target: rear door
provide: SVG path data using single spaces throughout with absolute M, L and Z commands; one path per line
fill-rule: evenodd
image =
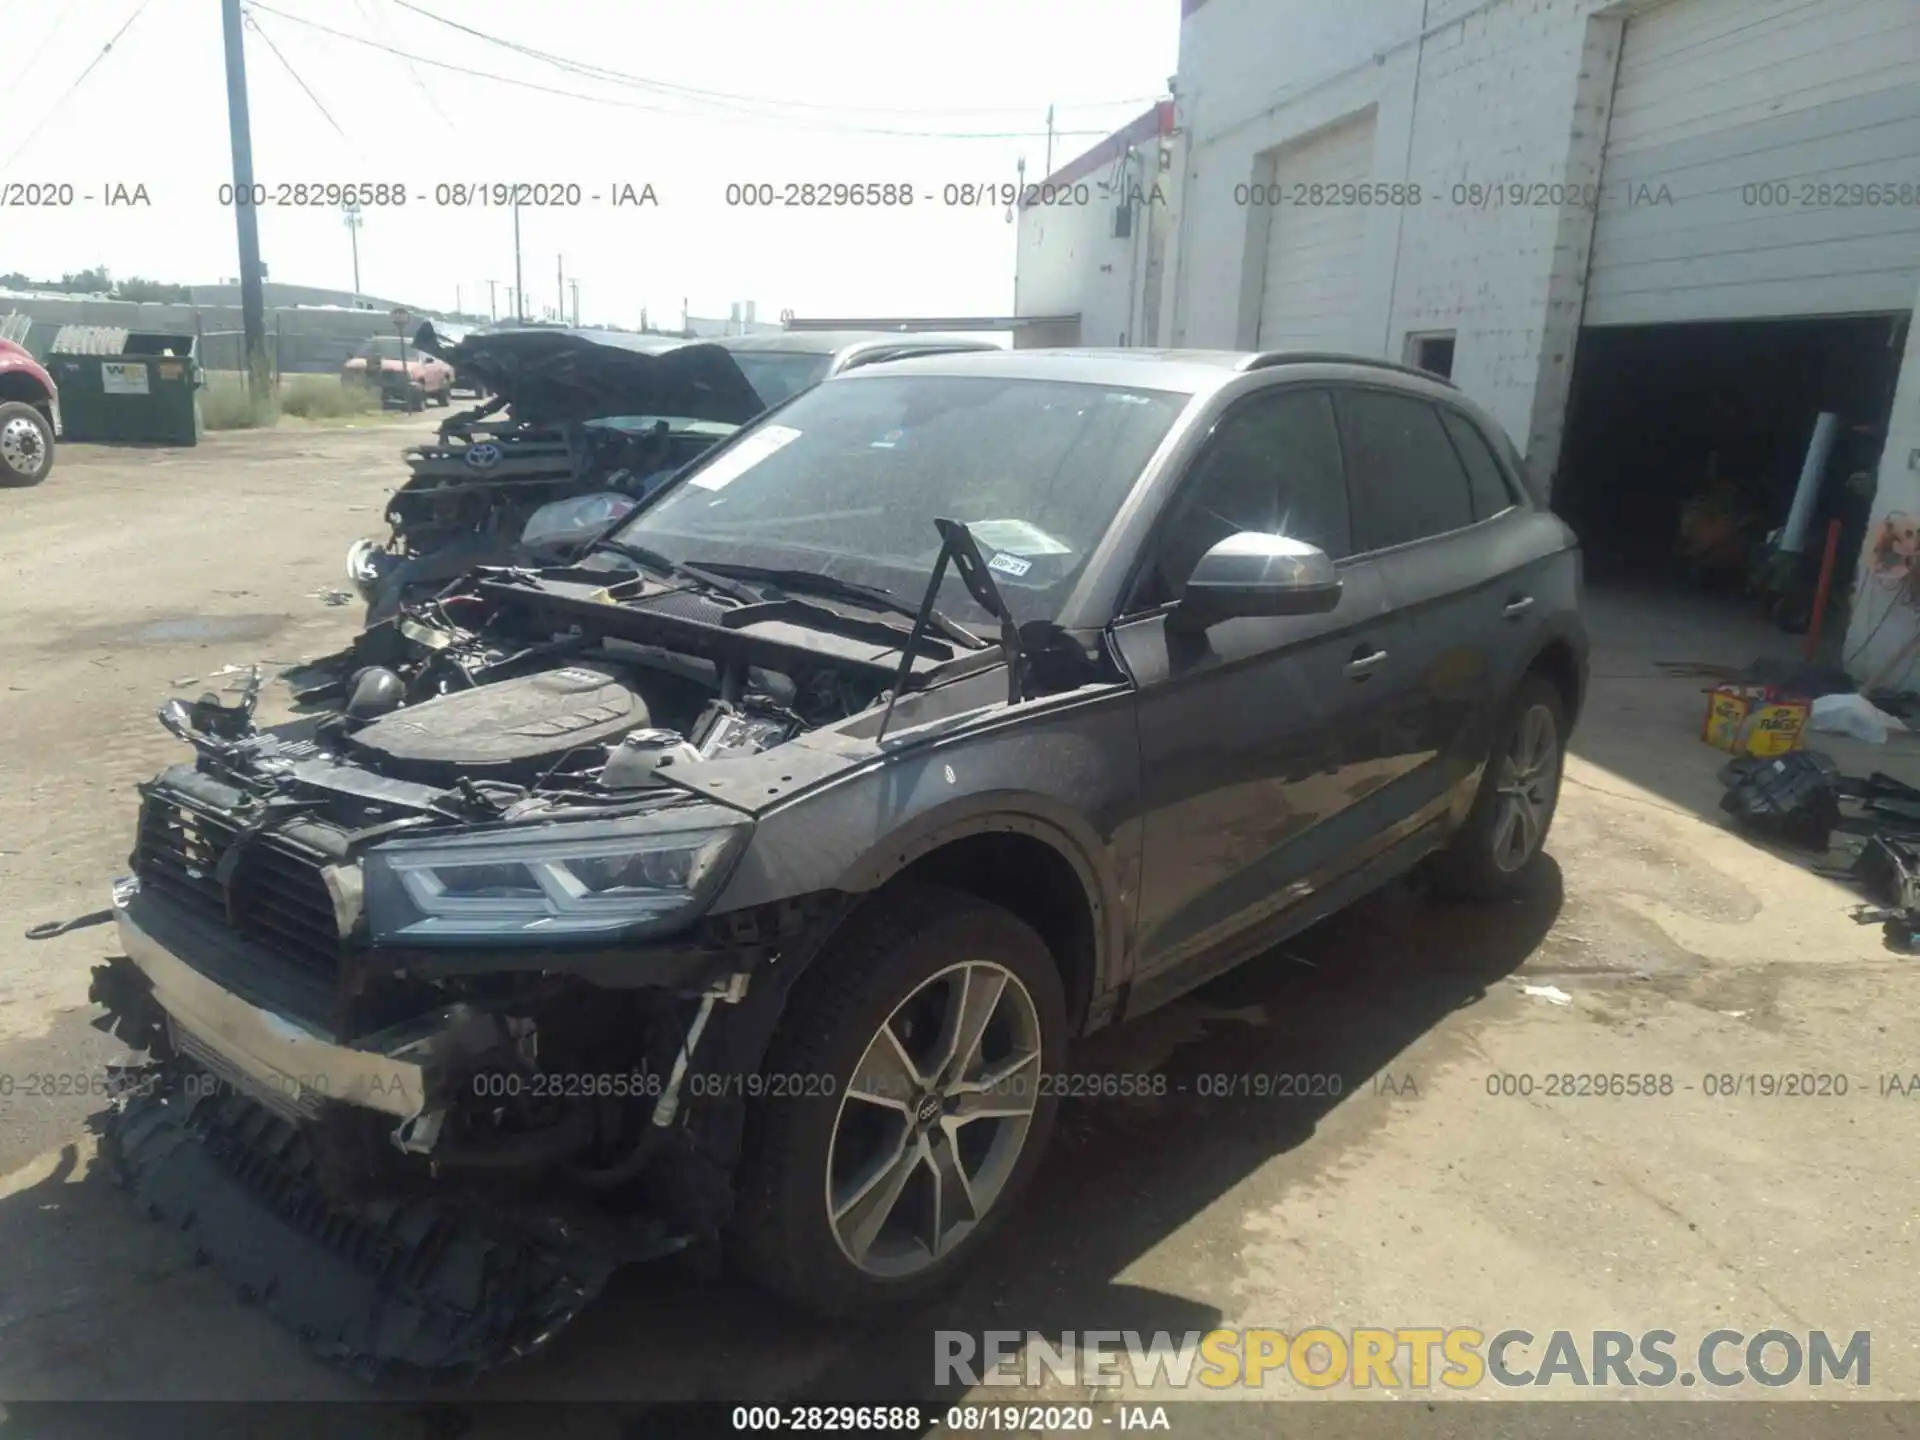
M 1378 566 L 1352 556 L 1352 522 L 1331 398 L 1324 388 L 1284 387 L 1249 396 L 1224 414 L 1160 520 L 1113 635 L 1136 685 L 1143 763 L 1143 862 L 1136 930 L 1135 1005 L 1151 1004 L 1153 990 L 1182 988 L 1201 971 L 1238 958 L 1232 948 L 1348 868 L 1371 823 L 1355 808 L 1382 759 L 1382 736 L 1370 718 L 1373 699 L 1394 662 L 1379 643 L 1386 605 Z M 1201 554 L 1238 530 L 1285 533 L 1317 545 L 1338 561 L 1344 588 L 1337 609 L 1322 615 L 1241 618 L 1220 622 L 1199 636 L 1168 630 L 1165 606 L 1175 600 Z
M 1361 542 L 1380 564 L 1393 617 L 1391 646 L 1405 663 L 1389 726 L 1403 808 L 1419 820 L 1466 800 L 1487 753 L 1515 659 L 1503 651 L 1523 637 L 1526 627 L 1509 623 L 1528 608 L 1523 587 L 1512 573 L 1511 525 L 1524 516 L 1477 426 L 1464 413 L 1406 392 L 1356 385 L 1340 389 L 1337 398 Z

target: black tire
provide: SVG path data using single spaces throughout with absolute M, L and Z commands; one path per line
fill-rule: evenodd
M 1465 822 L 1436 858 L 1431 873 L 1437 890 L 1455 898 L 1485 900 L 1508 898 L 1524 890 L 1541 862 L 1561 787 L 1568 730 L 1565 703 L 1556 685 L 1539 673 L 1529 673 L 1517 688 L 1507 707 L 1471 810 Z M 1551 723 L 1553 767 L 1550 785 L 1538 787 L 1545 793 L 1536 836 L 1524 858 L 1515 864 L 1511 851 L 1503 855 L 1498 843 L 1503 839 L 1502 790 L 1502 762 L 1512 753 L 1526 717 L 1541 710 Z
M 806 1311 L 832 1316 L 871 1311 L 916 1298 L 942 1285 L 973 1257 L 1014 1207 L 1042 1157 L 1056 1116 L 1057 1096 L 1038 1076 L 1058 1074 L 1068 1033 L 1063 986 L 1053 957 L 1037 933 L 1013 914 L 969 895 L 926 885 L 892 891 L 856 917 L 816 960 L 789 1003 L 762 1073 L 806 1094 L 766 1097 L 750 1110 L 729 1248 L 741 1269 Z M 911 1275 L 881 1278 L 855 1264 L 836 1236 L 828 1212 L 829 1163 L 842 1103 L 857 1065 L 904 1002 L 954 966 L 990 961 L 1019 981 L 1038 1021 L 1039 1059 L 1033 1068 L 1035 1103 L 1018 1154 L 986 1212 L 948 1252 Z
M 29 404 L 17 401 L 0 403 L 0 483 L 12 486 L 32 486 L 44 481 L 51 472 L 55 459 L 55 434 L 44 412 Z

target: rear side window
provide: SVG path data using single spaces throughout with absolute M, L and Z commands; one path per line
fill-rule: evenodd
M 1375 550 L 1423 539 L 1468 526 L 1475 520 L 1469 479 L 1436 409 L 1425 401 L 1383 391 L 1352 388 L 1338 393 L 1341 432 L 1356 503 L 1356 549 Z
M 1484 520 L 1513 506 L 1516 502 L 1508 482 L 1480 430 L 1458 412 L 1442 409 L 1439 414 L 1469 475 L 1473 511 L 1476 520 Z

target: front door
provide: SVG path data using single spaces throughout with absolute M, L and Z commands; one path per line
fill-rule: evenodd
M 1258 930 L 1342 871 L 1346 856 L 1362 843 L 1369 775 L 1383 760 L 1384 737 L 1369 717 L 1380 695 L 1393 687 L 1395 659 L 1385 641 L 1391 617 L 1378 565 L 1352 557 L 1352 523 L 1332 402 L 1325 390 L 1282 388 L 1248 397 L 1224 415 L 1158 525 L 1115 633 L 1115 643 L 1136 684 L 1143 767 L 1143 859 L 1131 1007 L 1153 1004 L 1156 990 L 1179 989 Z M 1202 554 L 1230 533 L 1283 533 L 1319 546 L 1339 563 L 1343 589 L 1337 608 L 1319 615 L 1227 619 L 1196 635 L 1169 625 L 1167 612 Z

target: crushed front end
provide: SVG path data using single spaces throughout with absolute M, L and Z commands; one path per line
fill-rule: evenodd
M 423 597 L 476 566 L 571 558 L 587 535 L 620 517 L 606 505 L 616 499 L 631 507 L 765 406 L 728 353 L 716 346 L 617 333 L 510 326 L 480 330 L 453 346 L 442 340 L 428 324 L 414 338 L 421 349 L 446 361 L 493 398 L 443 420 L 434 439 L 406 450 L 409 478 L 387 503 L 389 536 L 357 540 L 346 558 L 346 576 L 369 606 L 369 620 L 386 619 L 404 599 Z
M 377 627 L 328 667 L 293 678 L 317 713 L 282 726 L 255 728 L 252 703 L 169 702 L 160 718 L 197 753 L 144 785 L 130 873 L 113 887 L 121 954 L 96 970 L 92 998 L 109 1012 L 100 1023 L 145 1055 L 108 1118 L 102 1144 L 142 1206 L 322 1355 L 362 1371 L 474 1372 L 535 1351 L 594 1297 L 617 1265 L 711 1242 L 729 1216 L 744 1097 L 712 1077 L 752 1070 L 779 1005 L 767 963 L 816 933 L 833 899 L 820 896 L 707 914 L 754 830 L 752 815 L 659 779 L 668 768 L 753 755 L 801 729 L 790 694 L 776 707 L 743 668 L 703 679 L 635 661 L 584 638 L 462 628 L 442 618 Z

